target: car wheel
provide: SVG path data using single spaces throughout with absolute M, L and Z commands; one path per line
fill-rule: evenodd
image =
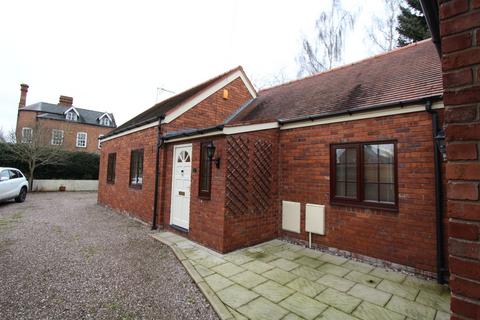
M 22 188 L 19 194 L 15 199 L 15 200 L 17 203 L 21 203 L 25 201 L 27 193 L 27 189 L 26 187 L 22 187 Z

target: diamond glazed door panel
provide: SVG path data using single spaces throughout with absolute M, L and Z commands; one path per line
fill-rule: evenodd
M 189 229 L 189 214 L 191 181 L 192 145 L 180 145 L 174 147 L 173 160 L 172 198 L 171 213 L 170 223 L 185 229 Z

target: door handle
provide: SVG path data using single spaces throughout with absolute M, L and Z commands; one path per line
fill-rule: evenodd
M 185 192 L 183 191 L 179 191 L 178 194 L 182 196 L 185 196 Z

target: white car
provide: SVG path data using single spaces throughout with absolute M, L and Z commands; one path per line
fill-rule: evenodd
M 20 170 L 14 168 L 10 168 L 0 167 L 0 201 L 13 199 L 17 202 L 23 202 L 25 201 L 28 189 L 28 181 Z

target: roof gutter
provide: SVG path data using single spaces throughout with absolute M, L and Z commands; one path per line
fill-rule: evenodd
M 351 109 L 346 110 L 342 111 L 325 113 L 316 115 L 312 115 L 289 119 L 278 119 L 277 121 L 280 126 L 287 124 L 300 122 L 311 121 L 332 117 L 346 115 L 350 115 L 367 111 L 372 111 L 384 109 L 397 106 L 404 107 L 405 105 L 419 103 L 424 103 L 428 100 L 440 100 L 443 95 L 437 95 L 435 96 L 425 97 L 408 100 L 405 100 L 387 103 L 374 105 L 361 108 Z
M 441 56 L 441 40 L 439 28 L 439 9 L 437 0 L 420 0 L 421 5 L 426 21 L 431 33 L 433 43 L 434 43 L 437 49 L 437 51 Z
M 187 132 L 180 132 L 180 133 L 164 137 L 163 140 L 166 141 L 183 137 L 188 137 L 205 134 L 211 132 L 222 131 L 224 127 L 223 123 L 222 125 L 215 126 L 207 128 L 200 129 Z

